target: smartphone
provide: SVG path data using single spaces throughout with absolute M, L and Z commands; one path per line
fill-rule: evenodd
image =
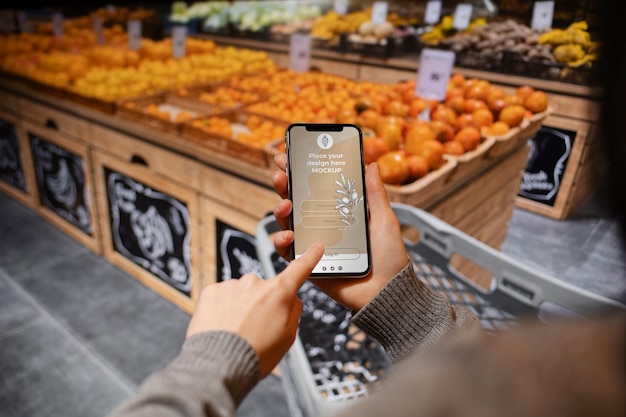
M 313 242 L 320 241 L 325 244 L 325 253 L 313 271 L 312 276 L 334 278 L 362 277 L 368 274 L 371 268 L 367 205 L 365 187 L 365 167 L 363 157 L 363 139 L 361 130 L 354 124 L 324 124 L 296 123 L 289 126 L 286 133 L 287 169 L 289 195 L 293 205 L 291 224 L 294 232 L 293 257 L 298 258 Z

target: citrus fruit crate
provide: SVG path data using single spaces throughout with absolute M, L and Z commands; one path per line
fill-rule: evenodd
M 448 155 L 443 155 L 444 162 L 442 166 L 429 172 L 429 173 L 413 182 L 405 185 L 396 185 L 384 184 L 390 201 L 419 206 L 426 202 L 432 202 L 451 181 L 453 179 L 453 175 L 458 163 L 456 159 Z
M 162 93 L 139 98 L 120 101 L 117 105 L 116 113 L 119 117 L 139 123 L 163 132 L 177 135 L 182 133 L 183 128 L 183 123 L 190 119 L 218 113 L 223 110 L 217 107 L 206 104 L 198 103 L 190 103 L 180 99 L 174 94 Z
M 543 112 L 535 114 L 523 120 L 521 125 L 513 128 L 503 136 L 493 136 L 494 142 L 490 149 L 488 151 L 486 156 L 489 158 L 496 158 L 510 153 L 534 137 L 541 127 L 545 119 L 550 113 L 550 109 Z
M 94 97 L 91 97 L 80 94 L 68 88 L 63 95 L 62 98 L 66 99 L 76 104 L 108 114 L 116 114 L 116 102 L 113 100 L 106 100 Z
M 579 288 L 529 267 L 499 252 L 442 221 L 426 211 L 404 204 L 392 203 L 392 207 L 402 226 L 417 232 L 417 238 L 404 240 L 416 274 L 422 283 L 446 296 L 453 305 L 466 308 L 477 316 L 486 332 L 496 332 L 510 328 L 526 317 L 535 317 L 548 324 L 557 317 L 576 315 L 585 316 L 607 310 L 626 309 L 625 305 Z M 323 415 L 335 412 L 357 398 L 365 396 L 383 382 L 390 369 L 389 360 L 378 343 L 349 323 L 351 312 L 321 292 L 310 282 L 298 291 L 303 304 L 303 311 L 296 340 L 280 364 L 281 377 L 292 415 L 304 417 Z M 286 262 L 275 253 L 270 238 L 271 234 L 280 230 L 275 218 L 271 215 L 261 220 L 257 226 L 256 239 L 257 254 L 267 277 L 272 277 L 286 266 Z M 489 291 L 475 284 L 471 279 L 458 273 L 451 265 L 452 256 L 462 256 L 489 271 L 493 277 Z
M 183 137 L 204 147 L 231 156 L 255 166 L 264 167 L 273 166 L 273 155 L 268 155 L 267 144 L 275 141 L 284 136 L 288 123 L 261 116 L 243 111 L 227 111 L 210 116 L 196 119 L 185 122 L 182 133 Z M 263 125 L 276 133 L 268 139 L 264 138 L 260 130 Z M 242 134 L 247 138 L 242 140 Z
M 449 182 L 462 178 L 467 178 L 477 173 L 491 165 L 489 156 L 489 152 L 494 145 L 496 141 L 494 137 L 488 137 L 482 136 L 478 147 L 474 150 L 466 152 L 460 155 L 448 156 L 456 161 L 456 165 L 448 180 Z
M 186 107 L 192 108 L 197 107 L 202 108 L 207 105 L 216 107 L 224 111 L 241 109 L 248 105 L 267 100 L 267 95 L 257 92 L 244 90 L 239 88 L 233 87 L 223 83 L 204 85 L 178 90 L 174 96 L 177 103 Z

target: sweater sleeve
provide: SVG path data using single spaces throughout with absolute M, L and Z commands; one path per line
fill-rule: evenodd
M 223 332 L 208 332 L 191 337 L 184 342 L 179 356 L 163 370 L 149 377 L 132 398 L 113 411 L 110 417 L 135 417 L 148 416 L 153 417 L 166 416 L 170 417 L 181 416 L 191 417 L 210 416 L 224 417 L 235 416 L 236 408 L 261 378 L 260 363 L 254 350 L 244 339 L 233 333 Z
M 468 310 L 451 305 L 445 296 L 436 292 L 425 285 L 416 277 L 410 261 L 392 280 L 388 282 L 374 298 L 353 316 L 352 320 L 355 325 L 380 342 L 394 364 L 399 362 L 413 351 L 434 346 L 457 330 L 477 330 L 482 328 L 478 318 Z

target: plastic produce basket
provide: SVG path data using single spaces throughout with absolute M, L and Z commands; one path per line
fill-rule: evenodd
M 618 302 L 578 288 L 533 269 L 499 252 L 420 209 L 400 203 L 392 203 L 393 209 L 408 235 L 419 234 L 417 241 L 405 239 L 405 243 L 417 275 L 425 284 L 447 295 L 453 304 L 463 306 L 476 314 L 484 328 L 491 332 L 510 328 L 522 317 L 535 316 L 546 322 L 558 315 L 587 315 L 601 310 L 626 308 Z M 280 364 L 281 375 L 292 415 L 310 417 L 333 412 L 356 398 L 365 396 L 383 380 L 390 365 L 381 346 L 352 325 L 349 320 L 351 313 L 317 289 L 313 284 L 307 282 L 300 290 L 299 295 L 303 303 L 303 310 L 297 339 Z M 267 276 L 272 277 L 285 266 L 285 262 L 275 253 L 269 236 L 280 229 L 272 215 L 261 220 L 257 228 L 257 252 Z M 489 291 L 479 287 L 466 277 L 457 273 L 451 265 L 451 259 L 456 253 L 490 271 L 494 275 Z

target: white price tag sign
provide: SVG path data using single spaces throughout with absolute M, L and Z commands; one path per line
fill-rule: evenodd
M 417 78 L 417 82 L 415 94 L 425 99 L 432 99 L 440 101 L 445 98 L 449 80 L 451 76 L 455 58 L 455 52 L 426 48 L 422 50 Z
M 440 1 L 427 1 L 424 17 L 424 22 L 431 25 L 436 25 L 439 21 L 441 16 L 442 2 Z
M 92 19 L 92 26 L 95 33 L 98 44 L 103 45 L 105 42 L 103 31 L 103 25 L 102 21 L 99 16 L 93 14 Z
M 387 19 L 388 7 L 388 3 L 386 2 L 376 1 L 378 2 L 374 2 L 372 9 L 372 16 L 371 20 L 374 24 L 379 25 L 385 23 Z
M 544 29 L 552 27 L 553 16 L 555 1 L 538 1 L 534 3 L 533 9 L 533 13 L 531 25 L 531 29 Z
M 453 20 L 453 28 L 458 30 L 462 30 L 466 29 L 469 25 L 471 20 L 473 10 L 473 6 L 470 4 L 458 4 L 456 7 Z
M 127 23 L 127 29 L 129 44 L 129 49 L 134 50 L 138 50 L 140 46 L 141 42 L 142 34 L 142 24 L 141 20 L 129 20 Z
M 335 0 L 334 3 L 334 11 L 339 15 L 343 15 L 347 14 L 349 5 L 349 0 Z
M 57 12 L 52 15 L 53 30 L 54 36 L 58 37 L 62 37 L 63 35 L 63 16 L 61 13 Z
M 182 58 L 185 56 L 186 50 L 187 26 L 177 25 L 172 27 L 172 52 L 174 58 Z
M 290 40 L 290 68 L 297 72 L 307 72 L 310 68 L 310 62 L 312 42 L 311 36 L 303 34 L 292 34 Z

